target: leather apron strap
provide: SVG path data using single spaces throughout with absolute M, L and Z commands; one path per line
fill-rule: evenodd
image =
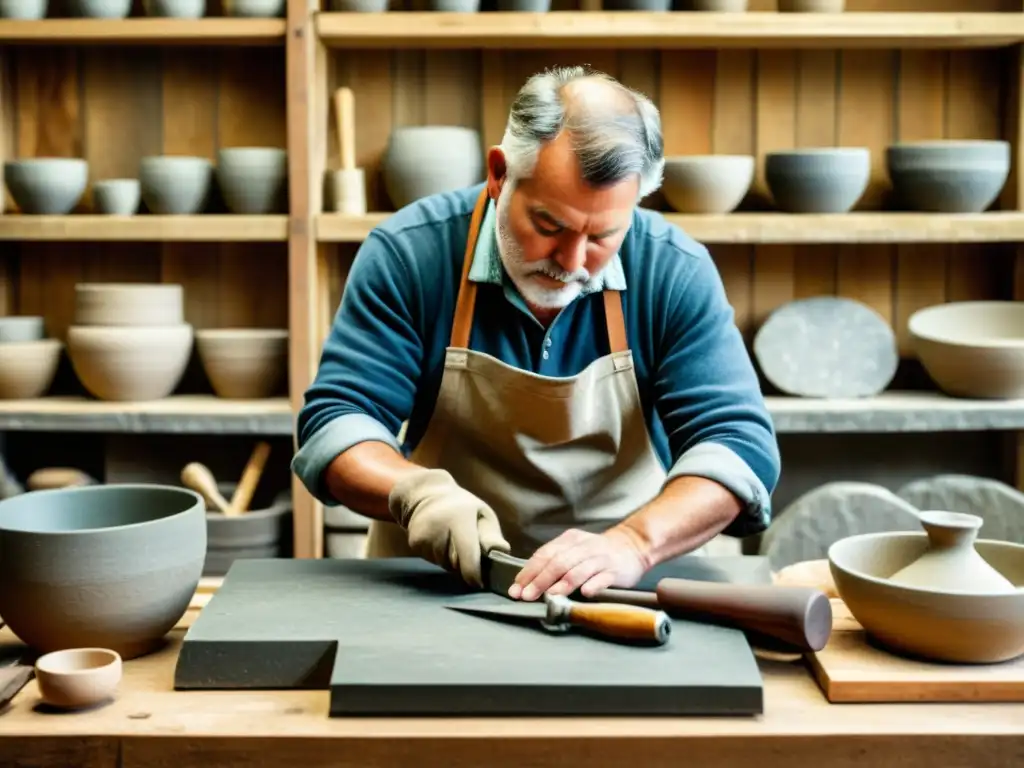
M 464 257 L 450 343 L 450 347 L 458 349 L 469 349 L 469 345 L 475 308 L 476 284 L 468 279 L 478 239 L 483 216 L 490 198 L 485 187 L 482 191 L 476 203 L 471 220 Z M 610 350 L 612 354 L 624 352 L 628 349 L 620 292 L 615 290 L 604 290 L 603 295 L 605 317 Z

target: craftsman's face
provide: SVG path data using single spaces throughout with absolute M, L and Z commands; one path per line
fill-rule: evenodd
M 627 232 L 637 200 L 639 179 L 633 178 L 602 189 L 593 189 L 582 180 L 578 163 L 564 134 L 541 149 L 532 177 L 510 182 L 506 174 L 504 156 L 500 149 L 493 147 L 488 156 L 489 175 L 488 186 L 491 197 L 497 199 L 497 242 L 504 267 L 527 302 L 542 309 L 559 309 L 567 305 L 595 280 L 618 250 Z

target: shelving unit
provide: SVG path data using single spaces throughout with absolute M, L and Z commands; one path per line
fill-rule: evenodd
M 64 216 L 28 216 L 14 215 L 0 216 L 0 241 L 60 242 L 66 241 L 117 242 L 286 242 L 288 237 L 288 217 L 284 215 L 254 216 L 247 215 L 213 214 L 190 216 L 168 216 L 146 215 L 113 218 L 108 216 L 83 214 Z

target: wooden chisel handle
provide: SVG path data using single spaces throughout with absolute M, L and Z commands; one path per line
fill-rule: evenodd
M 671 619 L 664 611 L 627 604 L 606 603 L 574 602 L 566 599 L 558 607 L 565 611 L 560 617 L 574 627 L 612 638 L 635 641 L 641 641 L 661 645 L 668 641 L 671 630 Z

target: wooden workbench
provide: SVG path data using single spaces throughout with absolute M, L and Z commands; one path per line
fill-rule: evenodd
M 39 697 L 35 681 L 31 681 L 0 716 L 0 766 L 58 766 L 68 768 L 240 768 L 244 766 L 303 768 L 471 767 L 624 766 L 635 768 L 688 765 L 703 768 L 736 768 L 745 762 L 759 768 L 1019 768 L 1024 765 L 1024 704 L 964 704 L 829 705 L 801 661 L 761 659 L 765 685 L 765 716 L 758 718 L 597 719 L 332 719 L 327 716 L 327 691 L 176 692 L 172 688 L 174 663 L 184 630 L 194 617 L 190 610 L 164 650 L 127 663 L 117 700 L 93 711 L 71 714 L 37 712 Z

